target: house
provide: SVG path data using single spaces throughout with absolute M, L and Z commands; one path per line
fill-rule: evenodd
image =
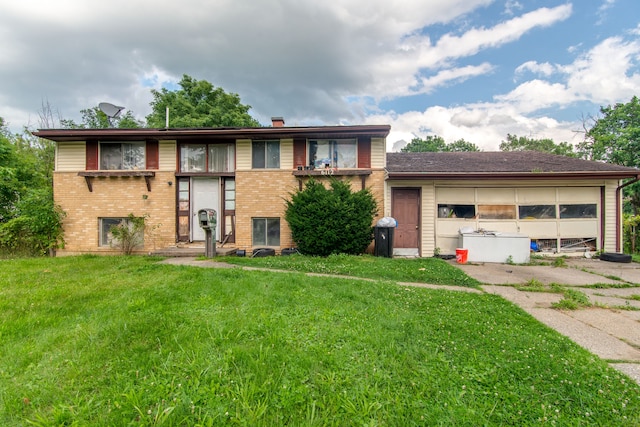
M 397 218 L 393 250 L 396 255 L 428 256 L 455 253 L 461 228 L 527 234 L 541 251 L 560 253 L 590 250 L 618 252 L 622 249 L 621 205 L 623 187 L 640 179 L 638 169 L 535 152 L 386 153 L 386 138 L 391 128 L 387 125 L 300 127 L 286 127 L 282 118 L 273 118 L 273 126 L 257 128 L 151 129 L 43 129 L 33 134 L 56 142 L 54 199 L 64 210 L 65 247 L 59 254 L 114 253 L 109 230 L 129 215 L 146 216 L 147 230 L 141 253 L 148 253 L 206 239 L 197 221 L 197 212 L 205 207 L 215 209 L 219 218 L 215 237 L 220 246 L 250 252 L 257 248 L 273 248 L 277 252 L 295 245 L 284 217 L 285 199 L 311 176 L 324 180 L 331 176 L 349 180 L 353 189 L 370 188 L 378 204 L 378 215 Z
M 459 230 L 464 227 L 476 230 L 489 230 L 504 233 L 519 233 L 529 236 L 539 250 L 551 253 L 567 253 L 590 250 L 620 252 L 622 248 L 621 208 L 623 187 L 640 179 L 640 170 L 621 166 L 531 151 L 525 152 L 387 153 L 387 175 L 385 198 L 385 214 L 395 217 L 398 223 L 394 238 L 394 254 L 431 256 L 436 252 L 454 254 L 459 241 Z
M 251 251 L 256 248 L 274 248 L 277 252 L 294 245 L 284 217 L 285 200 L 291 192 L 301 188 L 310 175 L 323 180 L 330 176 L 349 180 L 353 189 L 370 188 L 378 203 L 380 212 L 384 212 L 385 146 L 390 127 L 386 125 L 302 127 L 285 127 L 283 118 L 273 118 L 273 126 L 257 128 L 157 129 L 42 129 L 33 134 L 56 142 L 55 170 L 53 180 L 55 201 L 66 213 L 64 228 L 65 247 L 57 252 L 61 255 L 88 253 L 115 253 L 109 228 L 125 220 L 129 214 L 146 217 L 145 246 L 138 249 L 141 254 L 204 240 L 206 236 L 197 221 L 198 210 L 205 208 L 215 209 L 217 213 L 216 240 L 227 247 Z

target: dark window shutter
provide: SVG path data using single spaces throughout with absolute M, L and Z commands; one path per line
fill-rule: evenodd
M 86 170 L 99 170 L 98 147 L 98 141 L 86 141 Z
M 358 140 L 358 168 L 371 168 L 371 137 L 360 137 Z
M 150 170 L 155 169 L 159 169 L 159 142 L 154 140 L 148 140 L 146 143 L 146 169 Z
M 305 158 L 306 156 L 306 139 L 294 139 L 293 148 L 294 168 L 297 168 L 299 166 L 305 166 L 306 162 Z

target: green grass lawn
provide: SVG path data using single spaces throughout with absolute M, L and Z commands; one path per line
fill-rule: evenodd
M 492 425 L 640 425 L 640 387 L 605 363 L 497 296 L 398 286 L 392 282 L 306 276 L 302 274 L 170 266 L 148 257 L 82 257 L 0 261 L 0 425 L 76 425 L 80 426 L 161 425 L 331 426 Z
M 478 288 L 479 282 L 443 260 L 436 258 L 387 258 L 365 255 L 361 256 L 333 255 L 324 258 L 298 255 L 248 258 L 232 256 L 215 258 L 216 260 L 246 266 L 259 267 L 317 273 L 340 275 L 405 282 L 412 282 L 470 287 Z

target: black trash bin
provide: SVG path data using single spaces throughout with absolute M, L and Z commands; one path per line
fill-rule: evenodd
M 387 257 L 391 258 L 393 254 L 393 249 L 394 227 L 387 227 L 375 226 L 374 229 L 374 236 L 375 240 L 374 255 L 381 257 Z

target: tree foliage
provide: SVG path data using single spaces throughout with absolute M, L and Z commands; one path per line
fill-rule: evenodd
M 452 143 L 446 143 L 442 137 L 429 135 L 425 139 L 417 138 L 413 138 L 410 143 L 400 150 L 403 152 L 467 152 L 471 151 L 476 152 L 481 150 L 476 145 L 463 139 L 456 140 Z
M 372 222 L 377 209 L 375 200 L 368 189 L 352 192 L 349 184 L 334 178 L 330 183 L 330 188 L 326 188 L 321 182 L 311 179 L 306 184 L 303 190 L 292 194 L 290 200 L 286 200 L 286 209 L 285 218 L 291 230 L 293 239 L 301 253 L 309 255 L 324 256 L 343 253 L 348 254 L 360 254 L 364 252 L 372 240 Z
M 600 107 L 600 117 L 593 120 L 593 125 L 585 131 L 585 140 L 579 145 L 578 150 L 583 158 L 599 161 L 603 161 L 624 166 L 640 168 L 640 101 L 636 95 L 627 103 L 618 103 L 614 105 Z M 637 216 L 640 212 L 640 185 L 636 183 L 625 188 L 625 210 Z
M 628 103 L 605 106 L 600 108 L 601 116 L 594 120 L 593 126 L 585 132 L 585 140 L 579 145 L 579 152 L 586 158 L 632 167 L 640 167 L 640 101 L 636 95 Z
M 239 95 L 232 93 L 226 93 L 222 88 L 216 87 L 204 80 L 199 81 L 187 75 L 183 75 L 182 80 L 178 83 L 181 89 L 174 91 L 163 88 L 159 90 L 152 90 L 153 99 L 151 103 L 152 111 L 146 118 L 148 127 L 161 128 L 166 126 L 166 109 L 169 108 L 169 127 L 197 128 L 202 127 L 256 127 L 260 124 L 249 115 L 250 106 L 242 104 Z
M 60 121 L 63 128 L 74 129 L 95 129 L 118 128 L 128 129 L 129 128 L 139 128 L 145 125 L 136 119 L 131 111 L 127 111 L 124 115 L 120 115 L 114 118 L 110 118 L 96 106 L 91 108 L 81 110 L 82 122 L 78 124 L 69 119 L 61 119 Z
M 577 157 L 577 155 L 572 144 L 565 142 L 556 143 L 551 139 L 546 138 L 542 139 L 537 139 L 508 134 L 507 136 L 507 140 L 502 142 L 499 147 L 500 151 L 535 151 L 571 157 Z

